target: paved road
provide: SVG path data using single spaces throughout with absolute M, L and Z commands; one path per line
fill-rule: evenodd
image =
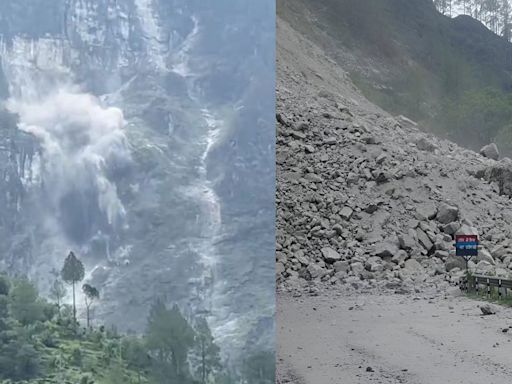
M 503 308 L 496 315 L 480 316 L 479 302 L 460 297 L 455 288 L 451 294 L 434 297 L 423 296 L 381 295 L 362 295 L 332 294 L 326 296 L 295 298 L 279 295 L 278 300 L 278 377 L 281 383 L 314 384 L 402 383 L 413 384 L 471 384 L 475 383 L 506 384 L 512 383 L 512 329 L 505 334 L 502 330 L 512 325 L 512 310 Z

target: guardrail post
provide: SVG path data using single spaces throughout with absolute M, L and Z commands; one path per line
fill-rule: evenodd
M 502 283 L 501 279 L 499 279 L 498 284 L 498 299 L 501 300 L 502 296 Z
M 487 289 L 487 295 L 489 299 L 491 297 L 490 282 L 488 278 L 486 279 Z

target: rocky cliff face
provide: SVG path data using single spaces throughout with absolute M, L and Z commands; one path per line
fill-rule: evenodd
M 228 351 L 243 348 L 250 334 L 273 318 L 273 272 L 270 260 L 273 253 L 273 129 L 271 121 L 273 78 L 273 10 L 269 1 L 248 6 L 240 1 L 217 1 L 208 5 L 200 1 L 116 0 L 60 0 L 49 5 L 44 1 L 7 2 L 0 6 L 0 94 L 5 102 L 0 131 L 0 154 L 2 158 L 0 252 L 2 269 L 14 273 L 28 273 L 45 289 L 52 279 L 51 270 L 59 267 L 69 249 L 74 249 L 85 260 L 88 281 L 99 286 L 103 297 L 96 316 L 123 329 L 143 329 L 148 306 L 157 295 L 181 304 L 187 313 L 206 313 L 216 335 Z M 273 332 L 270 327 L 258 341 L 268 343 Z
M 366 100 L 353 85 L 344 70 L 318 47 L 280 18 L 278 23 L 277 150 L 277 278 L 283 288 L 292 290 L 332 285 L 350 286 L 360 289 L 371 288 L 390 289 L 400 292 L 414 291 L 426 285 L 435 286 L 456 282 L 465 272 L 464 259 L 455 256 L 454 239 L 455 234 L 478 234 L 480 238 L 479 256 L 469 262 L 470 270 L 478 273 L 510 277 L 512 268 L 510 179 L 510 159 L 497 161 L 424 133 L 417 124 L 403 116 L 392 117 Z

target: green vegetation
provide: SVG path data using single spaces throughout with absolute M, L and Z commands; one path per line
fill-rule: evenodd
M 92 327 L 89 307 L 100 297 L 100 291 L 88 284 L 84 284 L 82 290 L 86 299 L 87 327 L 81 327 L 76 320 L 76 306 L 61 305 L 65 293 L 64 286 L 57 276 L 51 291 L 52 303 L 40 297 L 35 286 L 27 278 L 11 278 L 0 274 L 0 384 L 20 383 L 31 384 L 53 383 L 58 384 L 214 384 L 270 384 L 275 382 L 275 365 L 273 352 L 258 352 L 244 360 L 240 367 L 225 367 L 222 362 L 219 349 L 205 319 L 199 318 L 190 321 L 185 318 L 177 305 L 168 308 L 162 300 L 156 300 L 149 313 L 146 334 L 138 336 L 119 335 L 114 328 L 107 330 L 104 326 Z M 74 285 L 84 277 L 83 263 L 71 252 L 64 264 L 62 279 Z M 76 297 L 72 301 L 76 305 Z
M 77 259 L 73 252 L 70 252 L 64 263 L 64 265 L 61 273 L 62 279 L 65 282 L 72 285 L 73 295 L 73 319 L 76 324 L 76 315 L 75 284 L 80 281 L 84 279 L 84 267 L 81 261 Z

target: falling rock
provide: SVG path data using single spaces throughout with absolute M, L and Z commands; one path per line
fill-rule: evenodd
M 443 224 L 447 224 L 453 222 L 457 220 L 459 215 L 459 209 L 446 203 L 441 203 L 438 209 L 438 211 L 436 217 L 439 222 Z
M 341 260 L 341 256 L 338 252 L 333 249 L 329 247 L 325 247 L 321 249 L 321 251 L 325 261 L 329 263 L 333 263 L 337 261 Z
M 491 143 L 481 148 L 480 153 L 483 156 L 494 160 L 498 160 L 499 158 L 499 152 L 497 147 L 495 143 Z

